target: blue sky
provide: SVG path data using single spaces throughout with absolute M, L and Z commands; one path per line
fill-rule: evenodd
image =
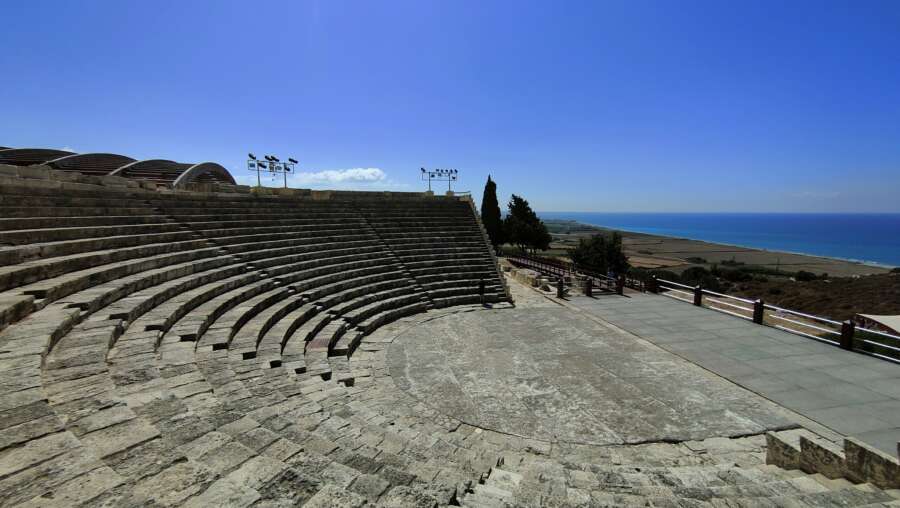
M 498 181 L 502 201 L 512 192 L 526 196 L 536 209 L 550 211 L 900 211 L 900 1 L 739 2 L 661 1 L 608 2 L 446 1 L 112 2 L 15 1 L 3 4 L 4 28 L 0 33 L 0 107 L 0 145 L 69 148 L 79 152 L 110 151 L 137 157 L 220 162 L 247 184 L 256 180 L 244 167 L 247 151 L 296 157 L 306 175 L 294 177 L 294 186 L 420 190 L 419 166 L 459 168 L 459 188 L 479 196 L 488 172 Z

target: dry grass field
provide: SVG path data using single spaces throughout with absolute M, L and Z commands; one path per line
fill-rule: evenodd
M 691 267 L 702 267 L 709 270 L 716 266 L 723 268 L 762 268 L 784 272 L 784 276 L 766 274 L 745 282 L 730 283 L 723 281 L 726 293 L 749 298 L 761 298 L 772 304 L 834 319 L 847 319 L 858 313 L 881 314 L 900 314 L 900 274 L 892 273 L 886 268 L 836 259 L 739 247 L 686 239 L 672 238 L 639 233 L 622 232 L 625 250 L 633 267 L 664 270 L 680 273 Z M 567 249 L 577 244 L 579 238 L 607 230 L 591 226 L 559 221 L 546 221 L 554 239 L 550 255 L 565 257 Z M 791 275 L 802 270 L 819 275 L 828 274 L 828 278 L 802 282 L 795 280 Z

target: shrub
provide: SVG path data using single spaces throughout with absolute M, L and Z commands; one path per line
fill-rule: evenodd
M 705 258 L 699 257 L 689 257 L 685 260 L 691 263 L 698 264 L 707 264 L 707 260 Z
M 814 273 L 802 270 L 796 272 L 795 277 L 797 281 L 805 282 L 812 281 L 817 279 L 817 277 Z
M 896 267 L 892 269 L 891 269 L 890 273 L 900 273 L 900 267 Z
M 593 235 L 589 238 L 581 238 L 577 246 L 569 252 L 570 259 L 579 267 L 597 272 L 604 275 L 609 271 L 619 274 L 627 272 L 629 265 L 623 250 L 621 233 L 613 232 L 609 235 L 601 234 Z
M 513 194 L 508 204 L 508 213 L 504 221 L 502 231 L 508 242 L 518 246 L 523 253 L 530 248 L 533 254 L 535 250 L 548 250 L 552 238 L 545 224 L 541 221 L 525 199 Z
M 753 279 L 753 275 L 750 273 L 742 269 L 719 269 L 717 275 L 731 282 L 748 282 Z
M 773 287 L 768 289 L 768 293 L 772 295 L 781 295 L 783 291 L 782 290 L 782 289 L 777 287 Z
M 683 283 L 688 284 L 696 284 L 704 279 L 712 276 L 712 274 L 706 269 L 702 267 L 692 267 L 683 271 L 680 278 Z
M 681 278 L 681 283 L 694 286 L 699 284 L 705 288 L 714 291 L 721 291 L 721 285 L 716 277 L 709 271 L 702 267 L 691 267 L 682 272 Z

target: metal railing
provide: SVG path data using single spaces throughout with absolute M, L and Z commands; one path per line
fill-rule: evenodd
M 724 313 L 762 325 L 766 325 L 821 342 L 895 362 L 900 362 L 900 336 L 880 331 L 857 326 L 852 320 L 840 321 L 767 304 L 760 299 L 753 300 L 715 292 L 704 288 L 652 277 L 648 288 L 651 292 Z
M 528 256 L 507 256 L 507 260 L 518 266 L 529 268 L 539 272 L 543 274 L 547 274 L 559 277 L 570 277 L 574 275 L 571 264 L 563 261 L 551 261 L 545 258 L 540 258 Z
M 531 269 L 543 274 L 562 278 L 569 277 L 573 279 L 578 278 L 584 279 L 583 291 L 590 296 L 594 289 L 621 294 L 626 286 L 631 288 L 643 291 L 644 287 L 643 282 L 621 276 L 616 278 L 577 267 L 573 263 L 562 260 L 536 257 L 524 255 L 507 255 L 507 260 L 518 266 Z

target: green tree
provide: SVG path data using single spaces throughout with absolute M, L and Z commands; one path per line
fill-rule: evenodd
M 508 204 L 508 214 L 504 222 L 504 229 L 508 241 L 517 246 L 523 251 L 530 249 L 531 251 L 548 249 L 552 238 L 545 224 L 539 219 L 526 200 L 517 195 L 513 195 Z
M 496 248 L 505 242 L 501 213 L 496 193 L 496 184 L 489 175 L 484 190 L 481 206 L 481 218 L 492 245 Z
M 587 238 L 581 238 L 577 246 L 569 252 L 570 259 L 579 267 L 606 275 L 610 271 L 618 274 L 622 274 L 627 272 L 629 268 L 627 257 L 624 253 L 621 234 L 616 231 L 609 235 L 597 234 Z

